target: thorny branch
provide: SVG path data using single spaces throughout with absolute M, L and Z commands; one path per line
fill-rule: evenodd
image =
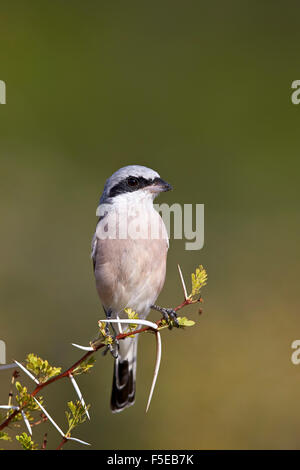
M 96 352 L 106 346 L 104 343 L 101 343 L 97 345 L 96 344 L 93 350 L 86 353 L 78 360 L 66 370 L 60 374 L 52 378 L 47 381 L 36 386 L 34 390 L 30 394 L 31 397 L 35 397 L 43 389 L 53 383 L 64 378 L 69 377 L 72 373 L 80 364 L 86 360 Z M 140 334 L 149 331 L 155 332 L 156 330 L 149 326 L 133 331 L 126 333 L 119 334 L 116 338 L 116 340 L 122 340 L 129 336 Z M 25 403 L 22 407 L 14 411 L 0 426 L 0 431 L 4 429 L 10 422 L 20 411 L 26 407 L 27 403 Z M 177 312 L 184 307 L 193 303 L 195 303 L 189 300 L 183 300 L 185 301 L 173 309 Z M 164 320 L 161 319 L 156 322 L 156 324 L 159 328 Z M 199 302 L 203 301 L 200 297 Z
M 56 382 L 64 378 L 72 378 L 73 371 L 95 353 L 107 345 L 103 342 L 96 341 L 90 344 L 92 347 L 80 358 L 73 364 L 63 372 L 43 382 L 39 382 L 35 379 L 37 384 L 33 391 L 27 395 L 29 398 L 33 398 L 45 388 L 51 384 Z M 177 312 L 187 306 L 198 302 L 202 302 L 202 297 L 195 299 L 195 295 L 199 292 L 201 287 L 206 284 L 207 275 L 202 266 L 196 270 L 196 274 L 192 274 L 192 279 L 193 289 L 192 293 L 188 296 L 185 284 L 180 267 L 178 264 L 179 273 L 184 293 L 184 301 L 174 308 L 174 311 Z M 167 326 L 165 321 L 163 318 L 155 322 L 157 329 L 151 326 L 147 326 L 120 334 L 115 337 L 115 340 L 119 341 L 123 340 L 127 337 L 147 332 L 151 332 L 157 334 L 160 328 Z M 15 417 L 25 409 L 28 404 L 26 401 L 19 407 L 15 407 L 14 411 L 6 417 L 6 418 L 0 425 L 0 431 L 6 428 Z M 66 434 L 57 448 L 59 451 L 63 446 L 69 439 Z M 35 426 L 48 419 L 44 413 L 41 420 L 32 424 L 31 427 Z M 46 433 L 42 445 L 42 449 L 45 449 L 47 444 L 47 435 Z M 18 375 L 17 370 L 13 373 L 11 385 L 13 384 L 15 379 Z M 205 276 L 204 281 L 202 278 L 200 282 L 196 275 L 201 275 L 204 271 Z M 9 399 L 9 406 L 11 403 L 12 392 L 10 392 Z M 200 286 L 197 287 L 197 281 Z M 199 309 L 199 313 L 203 312 Z

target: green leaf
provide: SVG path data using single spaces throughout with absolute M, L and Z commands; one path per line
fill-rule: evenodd
M 29 353 L 26 359 L 26 368 L 36 376 L 41 383 L 42 383 L 57 375 L 61 373 L 61 367 L 55 367 L 51 366 L 47 360 L 44 360 L 32 353 Z
M 84 407 L 79 400 L 74 403 L 71 400 L 68 404 L 69 411 L 65 412 L 68 423 L 69 428 L 66 434 L 68 436 L 70 436 L 71 432 L 76 426 L 85 422 L 87 417 L 86 415 L 86 411 Z M 89 409 L 90 405 L 87 405 L 87 409 Z
M 84 373 L 88 373 L 94 365 L 96 361 L 96 360 L 93 356 L 84 361 L 75 368 L 73 372 L 73 375 L 80 375 Z
M 104 322 L 98 321 L 99 329 L 99 337 L 96 341 L 89 343 L 92 345 L 90 346 L 95 346 L 99 344 L 99 343 L 102 344 L 108 345 L 113 343 L 113 339 L 108 333 L 107 335 L 106 326 L 106 322 Z
M 39 407 L 35 401 L 27 391 L 27 387 L 23 387 L 19 381 L 16 381 L 15 386 L 18 392 L 16 396 L 16 400 L 18 404 L 19 408 L 23 408 L 25 405 L 28 410 L 34 411 L 39 409 Z M 21 415 L 19 412 L 17 416 L 17 420 L 21 419 Z M 43 403 L 43 399 L 44 398 L 40 397 L 39 398 L 40 403 Z M 30 419 L 30 415 L 27 415 L 28 419 Z
M 125 308 L 124 310 L 128 317 L 128 319 L 134 320 L 139 319 L 139 317 L 138 315 L 133 309 L 129 308 Z M 135 330 L 137 328 L 138 324 L 128 324 L 128 328 L 127 328 L 126 332 L 130 332 Z M 129 336 L 132 337 L 134 337 L 134 335 Z
M 104 337 L 108 336 L 107 335 L 106 328 L 105 330 L 106 326 L 106 323 L 104 322 L 98 321 L 99 331 L 100 329 L 100 334 Z
M 0 440 L 11 441 L 11 438 L 6 432 L 0 431 Z
M 196 272 L 191 274 L 192 287 L 192 291 L 188 298 L 190 298 L 194 297 L 200 293 L 201 288 L 205 286 L 207 283 L 207 275 L 206 271 L 201 264 L 196 270 Z
M 179 327 L 183 328 L 186 327 L 190 327 L 195 325 L 195 322 L 192 320 L 190 320 L 186 317 L 177 317 L 178 323 L 179 323 Z M 169 327 L 171 323 L 171 326 L 175 327 L 175 324 L 173 320 L 170 320 L 168 323 L 167 321 L 163 319 L 160 324 L 159 329 L 160 330 L 167 328 L 169 328 Z
M 28 436 L 24 431 L 21 435 L 17 435 L 16 438 L 21 445 L 24 450 L 36 450 L 38 446 L 38 445 L 34 443 L 30 436 Z
M 180 327 L 190 327 L 195 325 L 195 322 L 191 320 L 190 320 L 186 317 L 178 317 L 178 322 Z

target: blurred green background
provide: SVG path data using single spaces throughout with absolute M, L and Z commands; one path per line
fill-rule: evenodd
M 300 337 L 299 296 L 299 143 L 300 107 L 291 104 L 291 83 L 299 77 L 299 2 L 295 1 L 186 1 L 141 2 L 103 1 L 1 1 L 0 36 L 0 79 L 7 83 L 7 104 L 0 106 L 0 153 L 1 157 L 0 338 L 7 342 L 7 361 L 24 359 L 27 353 L 34 352 L 65 369 L 80 356 L 70 343 L 85 344 L 96 335 L 97 320 L 104 317 L 95 289 L 90 256 L 90 243 L 96 223 L 95 211 L 105 180 L 122 165 L 139 164 L 150 166 L 174 186 L 174 191 L 163 195 L 158 202 L 205 203 L 205 247 L 200 251 L 185 251 L 184 241 L 171 241 L 166 285 L 158 301 L 162 305 L 177 305 L 182 299 L 176 264 L 180 262 L 186 279 L 200 262 L 208 269 L 209 282 L 204 295 L 204 314 L 198 318 L 197 307 L 186 309 L 185 314 L 198 321 L 196 326 L 183 331 L 164 332 L 162 365 L 149 414 L 144 413 L 154 365 L 154 340 L 151 335 L 140 338 L 136 405 L 119 415 L 111 415 L 109 405 L 113 360 L 98 353 L 94 371 L 78 380 L 87 402 L 91 404 L 91 421 L 76 430 L 74 435 L 92 443 L 94 449 L 159 449 L 170 448 L 223 449 L 300 448 L 300 368 L 291 364 L 291 342 Z M 62 381 L 48 388 L 44 394 L 48 409 L 64 429 L 66 401 L 76 398 L 70 383 Z M 48 428 L 50 449 L 59 444 L 57 432 L 45 424 L 34 432 L 38 443 Z M 11 372 L 0 373 L 0 403 L 6 403 Z M 70 443 L 65 449 L 79 448 Z

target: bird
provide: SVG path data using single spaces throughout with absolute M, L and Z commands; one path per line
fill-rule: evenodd
M 129 165 L 119 169 L 108 178 L 105 184 L 98 208 L 102 209 L 92 241 L 92 257 L 97 291 L 107 319 L 129 318 L 123 310 L 129 308 L 138 314 L 140 319 L 145 319 L 149 313 L 151 309 L 161 312 L 164 318 L 172 325 L 179 326 L 174 309 L 161 307 L 155 303 L 164 285 L 166 274 L 166 265 L 169 242 L 168 234 L 163 220 L 153 205 L 154 200 L 160 193 L 171 190 L 172 186 L 160 177 L 158 173 L 152 169 L 141 165 Z M 112 413 L 117 413 L 134 404 L 136 388 L 136 374 L 138 335 L 120 340 L 117 344 L 117 351 L 114 355 L 114 370 L 110 405 Z M 139 225 L 140 229 L 144 230 L 145 237 L 132 237 L 127 231 L 123 237 L 119 236 L 124 222 Z M 116 225 L 115 237 L 103 236 L 106 227 Z M 156 225 L 159 231 L 159 236 L 151 237 L 150 228 Z M 115 323 L 120 334 L 120 324 Z M 115 338 L 117 333 L 114 327 Z

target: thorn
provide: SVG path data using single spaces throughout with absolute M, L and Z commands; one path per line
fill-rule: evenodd
M 27 370 L 25 366 L 24 366 L 20 363 L 15 360 L 14 361 L 16 365 L 17 363 L 18 367 L 19 367 L 34 381 L 38 386 L 39 384 L 38 378 L 37 380 L 36 377 Z
M 87 446 L 91 445 L 91 444 L 82 440 L 72 437 L 66 437 L 66 436 L 64 437 L 68 440 L 72 440 L 76 442 L 78 442 L 84 445 L 88 445 Z
M 65 436 L 63 432 L 53 419 L 51 417 L 44 407 L 41 404 L 33 395 L 32 399 L 33 398 L 42 411 L 48 419 L 53 425 L 61 435 L 63 437 Z
M 188 298 L 187 290 L 186 287 L 184 279 L 182 273 L 181 269 L 179 264 L 176 266 L 178 266 L 178 270 L 179 272 L 180 278 L 182 285 L 184 293 L 184 297 L 186 301 Z
M 156 323 L 147 320 L 137 319 L 107 319 L 105 320 L 99 320 L 100 322 L 115 323 L 135 324 L 140 325 L 148 326 L 156 330 L 157 330 L 158 327 Z
M 156 333 L 155 331 L 156 341 L 156 362 L 155 367 L 154 374 L 150 391 L 146 409 L 146 413 L 148 412 L 152 398 L 153 392 L 155 387 L 158 374 L 160 366 L 162 350 L 161 343 L 161 336 L 159 331 L 157 331 Z
M 90 416 L 86 405 L 81 392 L 77 383 L 75 379 L 71 373 L 70 372 L 69 377 L 76 392 L 79 398 L 81 404 L 85 410 L 85 412 L 89 420 L 90 420 Z
M 73 344 L 71 345 L 79 349 L 87 351 L 91 351 L 95 349 L 89 346 L 89 347 L 82 346 L 74 343 L 70 343 Z
M 32 429 L 29 422 L 27 417 L 24 411 L 22 410 L 21 409 L 21 413 L 26 426 L 28 431 L 31 436 L 32 434 Z

